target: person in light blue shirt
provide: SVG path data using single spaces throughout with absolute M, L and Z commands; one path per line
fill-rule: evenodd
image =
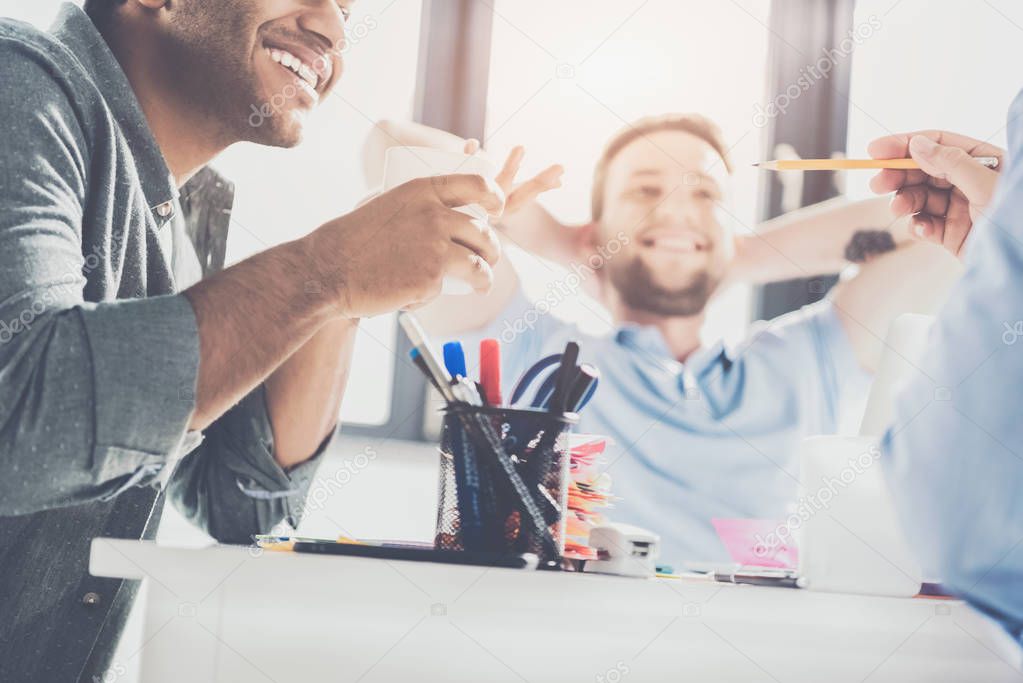
M 873 181 L 877 191 L 899 190 L 892 207 L 897 215 L 913 214 L 921 236 L 965 257 L 966 273 L 937 317 L 918 371 L 898 398 L 895 420 L 884 441 L 882 464 L 902 525 L 927 574 L 939 577 L 946 587 L 999 620 L 1015 639 L 1023 644 L 1023 417 L 1020 398 L 1023 385 L 1023 92 L 1013 102 L 1008 117 L 1008 155 L 988 144 L 948 132 L 930 131 L 886 137 L 874 142 L 870 151 L 879 158 L 913 155 L 925 172 L 885 172 Z M 999 172 L 988 170 L 968 157 L 987 155 L 1002 157 Z
M 692 114 L 655 117 L 636 122 L 614 137 L 597 164 L 592 197 L 592 223 L 574 229 L 558 223 L 536 205 L 508 206 L 502 226 L 507 243 L 563 264 L 568 270 L 535 302 L 526 298 L 514 269 L 503 260 L 495 268 L 495 288 L 489 297 L 451 297 L 419 314 L 437 336 L 459 334 L 470 352 L 481 335 L 502 340 L 506 397 L 518 375 L 541 356 L 562 350 L 569 338 L 581 342 L 581 360 L 598 366 L 603 376 L 595 397 L 582 413 L 579 431 L 607 435 L 614 439 L 604 458 L 619 500 L 609 517 L 658 532 L 664 561 L 729 559 L 712 526 L 713 518 L 783 518 L 797 494 L 797 450 L 803 436 L 836 431 L 843 408 L 862 398 L 889 321 L 895 313 L 922 308 L 941 291 L 939 271 L 958 264 L 932 245 L 909 245 L 863 263 L 859 274 L 832 291 L 828 299 L 772 321 L 756 324 L 738 347 L 700 343 L 707 301 L 730 283 L 806 277 L 841 270 L 844 249 L 858 229 L 892 223 L 884 198 L 857 204 L 839 200 L 797 212 L 757 229 L 758 235 L 737 236 L 727 198 L 731 165 L 720 133 L 708 119 Z M 558 317 L 558 307 L 583 288 L 596 295 L 610 313 L 605 335 L 589 335 Z M 378 149 L 398 142 L 460 149 L 464 141 L 419 127 L 388 123 L 378 135 Z M 513 177 L 522 153 L 515 151 L 498 179 Z M 891 227 L 897 244 L 910 241 L 904 224 Z M 898 277 L 913 269 L 915 278 Z

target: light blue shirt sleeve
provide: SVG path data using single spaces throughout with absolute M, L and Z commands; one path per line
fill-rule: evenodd
M 974 226 L 967 248 L 965 275 L 938 316 L 920 370 L 898 398 L 895 422 L 884 439 L 882 464 L 905 532 L 927 574 L 939 576 L 945 586 L 999 620 L 1018 641 L 1023 642 L 1023 414 L 1020 400 L 1023 372 L 1023 167 L 1019 162 L 1023 153 L 1023 93 L 1010 109 L 1009 158 L 990 212 Z

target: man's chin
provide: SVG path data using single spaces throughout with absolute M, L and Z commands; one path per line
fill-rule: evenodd
M 706 268 L 683 273 L 660 273 L 651 269 L 642 261 L 636 260 L 620 270 L 610 272 L 611 283 L 618 291 L 623 301 L 633 309 L 664 316 L 693 316 L 703 312 L 718 282 Z
M 261 145 L 282 148 L 292 148 L 301 143 L 304 137 L 305 127 L 305 115 L 293 112 L 283 112 L 276 115 L 259 120 L 259 125 L 254 125 L 250 119 L 249 125 L 251 132 L 246 141 Z

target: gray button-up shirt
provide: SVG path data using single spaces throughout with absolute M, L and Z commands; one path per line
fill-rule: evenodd
M 207 169 L 178 191 L 123 71 L 87 15 L 68 3 L 49 34 L 15 21 L 0 21 L 0 625 L 0 681 L 88 681 L 104 672 L 136 588 L 131 583 L 91 577 L 87 572 L 89 540 L 94 537 L 152 538 L 159 519 L 164 479 L 168 495 L 186 515 L 222 542 L 240 543 L 297 513 L 315 465 L 311 462 L 286 473 L 276 464 L 262 387 L 256 390 L 205 431 L 203 443 L 186 454 L 199 358 L 196 319 L 188 301 L 177 292 L 162 231 L 172 230 L 171 220 L 182 220 L 206 276 L 222 267 L 233 187 Z M 177 201 L 183 215 L 166 209 Z

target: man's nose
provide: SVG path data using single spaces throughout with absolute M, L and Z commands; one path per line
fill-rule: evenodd
M 695 202 L 685 197 L 680 190 L 674 194 L 660 204 L 657 211 L 659 221 L 667 225 L 671 225 L 687 229 L 692 229 L 699 225 L 699 216 Z

